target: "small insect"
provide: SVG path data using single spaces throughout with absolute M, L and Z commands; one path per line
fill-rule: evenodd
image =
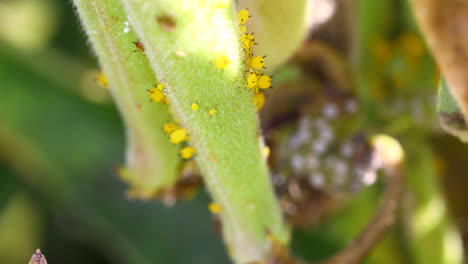
M 251 59 L 250 59 L 249 63 L 250 67 L 255 69 L 259 69 L 266 68 L 263 66 L 265 65 L 264 60 L 264 59 L 266 56 L 266 55 L 264 56 L 258 56 Z
M 209 203 L 208 208 L 211 213 L 215 214 L 219 214 L 222 210 L 222 208 L 220 204 L 214 202 L 210 202 L 212 203 Z
M 265 101 L 265 97 L 264 93 L 258 92 L 257 94 L 256 92 L 253 98 L 253 102 L 255 106 L 257 111 L 261 109 L 264 105 Z
M 256 86 L 259 78 L 257 74 L 254 72 L 252 73 L 250 73 L 247 79 L 247 87 L 250 88 L 254 89 Z
M 176 22 L 173 17 L 172 17 L 168 15 L 161 15 L 157 17 L 157 21 L 163 31 L 169 32 L 173 32 L 176 28 Z
M 196 150 L 192 147 L 188 146 L 183 148 L 182 148 L 179 153 L 182 158 L 185 159 L 189 159 L 193 157 L 193 156 L 196 152 Z
M 227 55 L 219 55 L 221 56 L 217 56 L 215 60 L 215 66 L 220 69 L 224 69 L 225 68 L 229 65 L 231 61 L 229 59 Z
M 249 33 L 250 34 L 243 34 L 241 35 L 241 39 L 242 47 L 246 50 L 250 50 L 251 47 L 256 44 L 255 41 L 254 35 Z
M 248 34 L 244 33 L 242 35 L 241 33 L 240 39 L 243 44 L 245 41 L 248 41 L 247 35 Z
M 197 111 L 199 108 L 198 104 L 194 103 L 192 103 L 191 106 L 191 110 L 193 111 Z
M 262 75 L 258 78 L 257 83 L 258 88 L 263 89 L 267 89 L 271 87 L 272 81 L 270 76 L 266 75 Z
M 264 158 L 268 158 L 270 154 L 271 151 L 269 147 L 267 146 L 265 146 L 262 151 L 262 154 Z
M 134 53 L 139 52 L 143 52 L 145 51 L 145 47 L 144 46 L 140 41 L 135 41 L 137 42 L 131 42 L 134 44 L 137 49 L 132 52 L 127 58 L 127 61 Z
M 179 127 L 177 124 L 171 123 L 167 123 L 163 125 L 163 131 L 168 134 L 170 134 L 176 130 L 180 128 Z
M 245 25 L 241 25 L 243 26 L 239 26 L 241 27 L 239 28 L 241 32 L 241 33 L 245 33 L 246 31 L 246 26 Z
M 140 41 L 135 41 L 137 42 L 132 42 L 136 47 L 138 49 L 133 52 L 141 51 L 143 52 L 144 50 L 145 52 L 145 49 L 143 45 Z
M 249 65 L 250 61 L 249 63 L 250 60 L 253 56 L 253 54 L 250 48 L 247 48 L 243 47 L 243 49 L 245 53 L 245 61 L 243 61 L 247 64 L 245 65 Z
M 96 81 L 100 87 L 107 88 L 109 84 L 108 81 L 108 80 L 105 74 L 103 73 L 105 72 L 99 71 L 96 76 Z
M 45 256 L 42 254 L 40 249 L 36 249 L 35 253 L 32 256 L 29 262 L 29 264 L 47 264 L 47 262 Z
M 189 139 L 187 130 L 183 128 L 179 128 L 175 130 L 170 134 L 170 141 L 175 144 L 177 144 L 181 142 L 187 141 Z
M 249 33 L 245 34 L 247 36 L 245 36 L 247 40 L 254 42 L 255 39 L 254 34 L 255 33 Z
M 217 112 L 217 110 L 213 108 L 214 109 L 210 109 L 208 112 L 210 116 L 215 116 Z
M 242 47 L 248 55 L 249 53 L 250 55 L 251 49 L 251 48 L 255 43 L 251 41 L 245 40 L 243 41 L 242 42 Z
M 147 90 L 150 94 L 150 101 L 152 101 L 163 104 L 170 104 L 170 102 L 168 98 L 166 96 L 166 89 L 165 91 L 164 86 L 162 83 L 158 83 L 154 88 Z
M 250 63 L 251 58 L 253 57 L 253 52 L 249 49 L 251 48 L 246 48 L 248 49 L 244 49 L 245 53 L 246 60 L 246 64 L 249 65 Z
M 245 24 L 251 16 L 250 15 L 247 9 L 243 9 L 238 12 L 237 17 L 238 20 L 241 25 Z
M 147 91 L 150 93 L 150 101 L 151 101 L 163 104 L 168 104 L 169 102 L 166 97 L 163 91 L 157 88 L 152 88 Z

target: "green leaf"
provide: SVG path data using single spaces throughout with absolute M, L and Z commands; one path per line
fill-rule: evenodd
M 468 142 L 468 129 L 464 118 L 461 112 L 459 107 L 450 92 L 448 88 L 447 84 L 444 79 L 441 79 L 438 90 L 437 103 L 437 112 L 438 112 L 441 125 L 447 132 L 459 138 L 464 142 Z

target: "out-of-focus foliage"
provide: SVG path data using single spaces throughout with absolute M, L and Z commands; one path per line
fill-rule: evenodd
M 41 248 L 49 263 L 194 263 L 228 263 L 227 254 L 207 209 L 208 197 L 202 190 L 192 201 L 184 201 L 168 209 L 158 201 L 135 201 L 125 198 L 126 187 L 116 175 L 116 169 L 123 163 L 124 139 L 122 124 L 107 91 L 95 84 L 96 60 L 90 52 L 70 3 L 62 0 L 9 0 L 0 2 L 0 263 L 25 264 L 36 248 Z M 341 89 L 356 102 L 359 110 L 352 118 L 336 124 L 341 135 L 385 133 L 397 137 L 406 152 L 406 191 L 397 224 L 366 260 L 365 263 L 393 263 L 438 264 L 461 263 L 460 240 L 466 241 L 468 214 L 464 193 L 468 167 L 468 149 L 440 131 L 435 106 L 437 77 L 436 68 L 418 32 L 405 1 L 386 1 L 361 0 L 350 4 L 321 0 L 332 5 L 336 14 L 330 21 L 316 26 L 306 42 L 315 44 L 311 57 L 304 62 L 304 49 L 300 49 L 292 60 L 275 72 L 274 91 L 267 95 L 267 101 L 286 95 L 289 88 L 301 86 L 312 89 L 322 106 Z M 312 225 L 294 229 L 292 248 L 296 255 L 307 260 L 321 260 L 339 251 L 358 234 L 375 212 L 383 184 L 377 177 L 377 182 L 356 191 L 331 192 L 321 189 L 311 192 Z M 297 123 L 292 122 L 281 136 L 286 137 L 299 133 Z M 300 109 L 292 114 L 303 115 L 308 110 Z M 268 113 L 262 113 L 263 120 L 269 120 Z M 289 106 L 299 105 L 299 101 L 291 101 Z M 277 185 L 286 188 L 290 186 L 285 182 Z
M 445 80 L 441 80 L 439 86 L 438 90 L 437 105 L 437 112 L 438 112 L 441 125 L 447 132 L 459 138 L 466 143 L 468 141 L 467 128 L 465 120 L 457 103 L 450 92 L 448 88 L 447 84 Z

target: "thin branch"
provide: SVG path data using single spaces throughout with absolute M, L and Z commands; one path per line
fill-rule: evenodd
M 380 208 L 372 220 L 356 239 L 341 252 L 326 261 L 321 262 L 321 264 L 350 264 L 359 263 L 376 245 L 383 237 L 386 232 L 394 223 L 396 218 L 398 205 L 399 205 L 403 188 L 401 170 L 398 166 L 398 168 L 390 168 L 386 169 L 387 177 L 386 185 Z
M 376 159 L 381 163 L 386 175 L 385 190 L 381 200 L 381 204 L 375 216 L 357 238 L 342 251 L 329 259 L 322 262 L 319 264 L 351 264 L 358 263 L 374 248 L 384 235 L 394 223 L 397 215 L 397 210 L 402 196 L 403 188 L 403 178 L 402 174 L 403 162 L 403 150 L 397 141 L 387 136 L 381 135 L 377 135 L 371 140 L 375 150 Z

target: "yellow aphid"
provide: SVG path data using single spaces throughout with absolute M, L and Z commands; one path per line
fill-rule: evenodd
M 119 167 L 117 172 L 121 180 L 127 183 L 132 183 L 134 179 L 134 178 L 128 169 L 123 167 Z
M 172 123 L 165 123 L 163 127 L 163 131 L 168 134 L 170 134 L 179 128 L 180 127 L 176 124 Z
M 240 26 L 240 29 L 241 33 L 245 33 L 246 31 L 246 27 L 247 26 L 244 25 Z
M 250 17 L 250 15 L 248 11 L 249 10 L 244 9 L 242 10 L 240 10 L 237 15 L 237 18 L 240 24 L 242 25 L 246 23 Z
M 250 65 L 250 61 L 253 56 L 253 52 L 250 49 L 250 48 L 246 49 L 243 50 L 245 50 L 246 64 L 249 65 Z
M 108 86 L 108 80 L 105 74 L 101 71 L 99 71 L 96 76 L 96 82 L 102 87 L 107 88 Z
M 264 158 L 268 158 L 270 154 L 270 148 L 267 146 L 265 146 L 262 151 L 262 154 Z
M 181 149 L 179 153 L 182 158 L 186 159 L 190 159 L 196 152 L 196 150 L 192 147 L 188 146 Z
M 254 42 L 249 41 L 245 41 L 243 42 L 242 43 L 242 48 L 247 51 L 250 51 L 250 49 L 254 44 Z
M 265 56 L 258 56 L 251 59 L 250 59 L 249 63 L 250 67 L 256 69 L 260 69 L 264 68 L 264 60 Z
M 229 59 L 227 55 L 221 55 L 217 57 L 215 61 L 215 66 L 220 69 L 224 69 L 225 68 L 229 65 L 231 61 Z
M 179 128 L 175 130 L 170 134 L 170 141 L 175 144 L 177 144 L 181 142 L 187 141 L 189 137 L 188 138 L 188 133 L 186 129 L 182 128 Z
M 246 53 L 245 56 L 245 63 L 246 65 L 250 65 L 250 62 L 252 57 L 250 56 L 248 56 L 250 55 Z
M 168 102 L 166 97 L 163 91 L 158 89 L 159 88 L 153 88 L 149 90 L 150 96 L 151 101 L 157 102 L 158 103 L 167 104 Z
M 211 109 L 208 111 L 209 115 L 214 116 L 216 115 L 217 111 L 216 109 Z
M 272 81 L 270 76 L 266 75 L 262 75 L 258 78 L 257 83 L 258 88 L 263 89 L 267 89 L 271 87 Z
M 247 48 L 243 47 L 244 51 L 245 51 L 246 63 L 248 66 L 250 63 L 250 59 L 253 55 L 252 51 L 251 51 L 250 47 Z
M 252 88 L 252 89 L 256 87 L 259 77 L 258 76 L 256 73 L 250 73 L 247 79 L 247 86 L 248 88 Z
M 255 46 L 255 39 L 253 35 L 254 34 L 243 34 L 241 35 L 241 39 L 242 47 L 245 49 L 250 49 L 254 44 Z
M 241 39 L 242 47 L 243 49 L 247 51 L 245 52 L 250 51 L 250 47 L 252 46 L 250 46 L 248 41 L 242 40 Z
M 240 42 L 254 42 L 255 40 L 255 36 L 254 38 L 253 34 L 247 33 L 243 33 L 245 34 L 241 34 L 240 40 L 242 41 Z
M 194 103 L 192 103 L 191 106 L 192 111 L 197 111 L 199 108 L 198 104 Z
M 160 83 L 159 82 L 156 86 L 157 89 L 161 91 L 165 90 L 164 89 L 164 85 Z
M 214 214 L 219 214 L 222 210 L 222 208 L 220 204 L 213 202 L 211 202 L 208 206 L 209 211 Z
M 264 93 L 259 92 L 254 94 L 253 102 L 255 106 L 257 111 L 261 109 L 264 105 L 265 101 L 265 97 Z
M 246 65 L 249 66 L 250 66 L 251 61 L 254 57 L 253 58 L 253 53 L 249 47 L 248 49 L 244 49 L 245 53 L 246 60 L 245 61 Z
M 249 34 L 245 34 L 245 38 L 246 40 L 251 42 L 252 44 L 252 46 L 255 41 L 255 38 L 253 33 L 247 33 Z

